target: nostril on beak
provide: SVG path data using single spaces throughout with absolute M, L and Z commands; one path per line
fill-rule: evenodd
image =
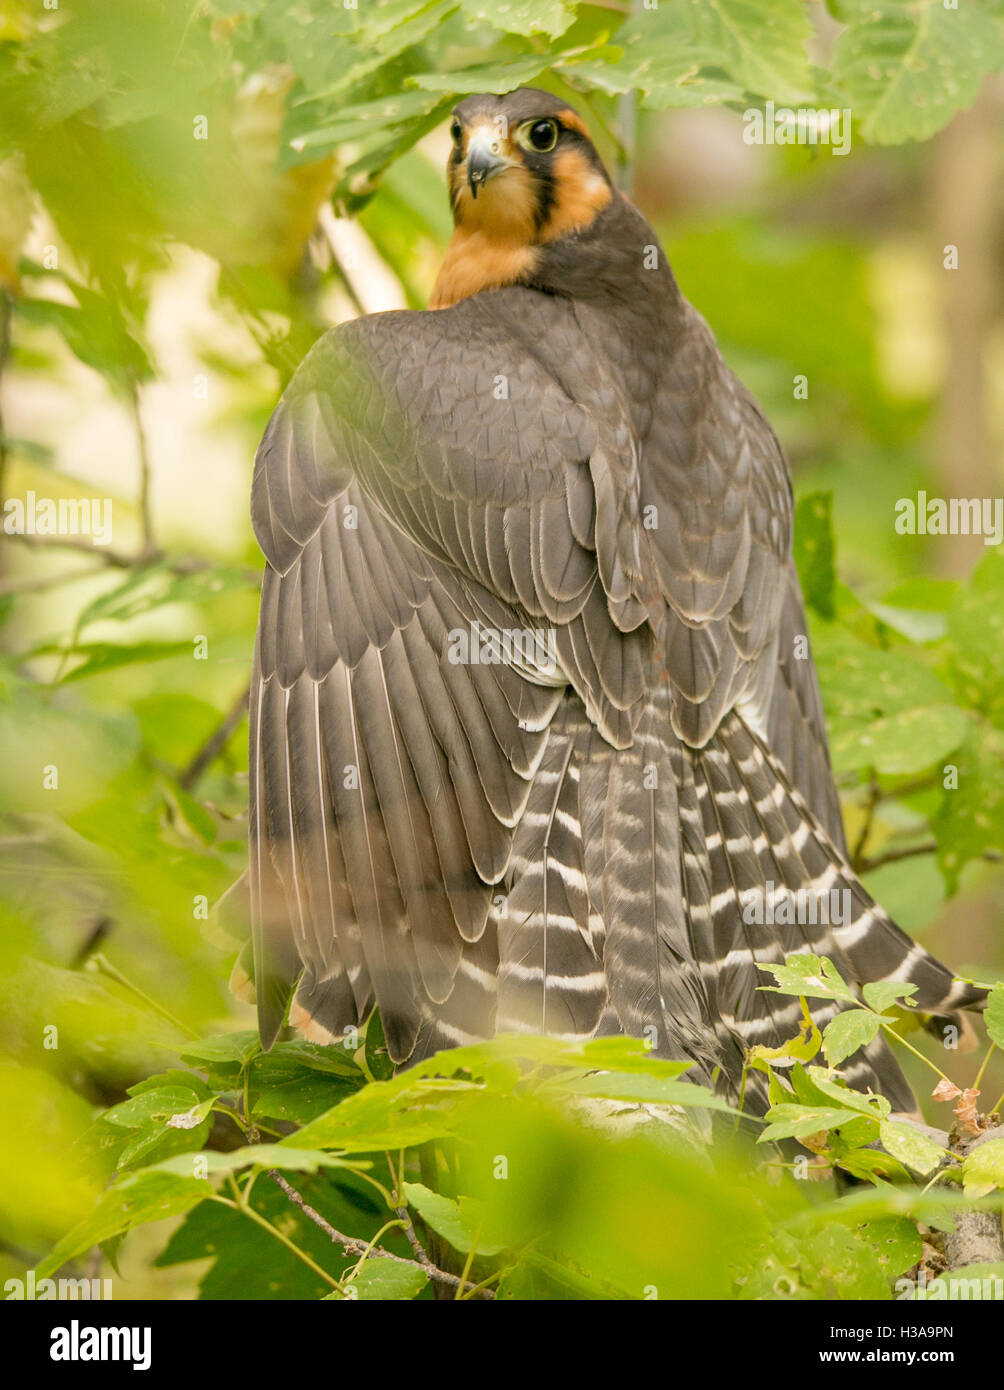
M 473 199 L 477 198 L 478 191 L 492 174 L 505 167 L 505 162 L 488 150 L 476 146 L 470 150 L 467 159 L 467 180 Z M 497 149 L 497 141 L 492 149 Z

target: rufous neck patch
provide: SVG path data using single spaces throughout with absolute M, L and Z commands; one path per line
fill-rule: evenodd
M 430 298 L 430 309 L 447 308 L 461 300 L 484 290 L 495 289 L 525 280 L 531 274 L 537 255 L 536 249 L 531 243 L 495 239 L 485 230 L 468 231 L 462 227 L 457 227 Z

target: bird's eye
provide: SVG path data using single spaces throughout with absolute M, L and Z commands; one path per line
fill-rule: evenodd
M 450 134 L 454 144 L 459 146 L 462 136 L 462 127 L 461 123 L 458 119 L 454 119 L 450 128 Z
M 526 149 L 541 152 L 548 152 L 554 148 L 558 139 L 559 128 L 556 121 L 549 119 L 542 119 L 530 122 L 522 126 L 517 133 L 517 141 Z

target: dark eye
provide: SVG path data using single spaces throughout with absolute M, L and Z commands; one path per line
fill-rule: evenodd
M 556 121 L 545 119 L 531 123 L 527 132 L 527 140 L 530 147 L 541 152 L 547 152 L 553 149 L 556 143 L 558 135 L 558 127 Z
M 462 136 L 462 125 L 458 119 L 454 119 L 450 128 L 450 134 L 454 144 L 459 146 Z

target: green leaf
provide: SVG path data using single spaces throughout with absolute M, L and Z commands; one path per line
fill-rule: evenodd
M 208 1181 L 174 1171 L 154 1169 L 142 1170 L 117 1182 L 105 1192 L 94 1210 L 58 1243 L 37 1269 L 38 1278 L 48 1277 L 69 1260 L 83 1253 L 92 1247 L 138 1225 L 157 1221 L 184 1213 L 213 1193 Z
M 813 87 L 805 45 L 811 31 L 804 9 L 796 0 L 662 0 L 657 8 L 638 10 L 612 37 L 624 56 L 616 63 L 593 62 L 576 68 L 576 78 L 612 94 L 638 89 L 646 109 L 703 105 L 713 101 L 737 101 L 750 94 L 780 101 L 799 101 L 809 96 Z
M 999 729 L 1004 729 L 1004 556 L 998 548 L 991 548 L 974 569 L 967 585 L 957 591 L 948 613 L 948 652 L 951 677 L 962 703 L 980 711 Z
M 856 1006 L 860 1002 L 829 959 L 811 954 L 795 953 L 786 957 L 785 965 L 759 964 L 760 969 L 773 975 L 777 986 L 760 986 L 764 992 L 774 992 L 814 998 L 823 998 L 848 1002 Z
M 823 1047 L 829 1067 L 836 1067 L 861 1048 L 874 1040 L 884 1022 L 891 1022 L 895 1020 L 861 1009 L 844 1010 L 835 1016 L 827 1025 L 823 1032 Z
M 964 741 L 968 728 L 966 713 L 955 706 L 943 704 L 902 711 L 886 718 L 873 721 L 864 728 L 842 735 L 839 740 L 839 757 L 844 766 L 851 762 L 858 767 L 873 767 L 879 774 L 895 776 L 917 773 L 941 762 Z
M 908 1217 L 890 1216 L 863 1223 L 855 1228 L 855 1235 L 864 1244 L 870 1248 L 890 1280 L 894 1280 L 918 1263 L 922 1257 L 923 1243 L 915 1222 Z
M 552 61 L 546 53 L 523 56 L 504 63 L 491 63 L 458 70 L 417 74 L 408 79 L 411 85 L 433 93 L 442 92 L 453 94 L 484 92 L 504 93 L 522 85 L 530 85 L 544 72 Z
M 70 350 L 86 365 L 97 371 L 122 391 L 129 391 L 135 383 L 148 379 L 152 374 L 152 367 L 144 349 L 126 327 L 122 317 L 110 300 L 75 283 L 73 287 L 80 307 L 49 300 L 24 298 L 16 300 L 19 316 L 31 323 L 53 328 L 60 333 Z
M 332 1108 L 292 1136 L 298 1146 L 339 1149 L 349 1152 L 367 1152 L 410 1147 L 451 1134 L 460 1104 L 471 1096 L 480 1094 L 482 1089 L 477 1083 L 460 1080 L 435 1080 L 416 1077 L 410 1072 L 392 1081 L 373 1082 Z
M 917 991 L 918 985 L 893 981 L 883 981 L 865 984 L 862 988 L 864 999 L 870 1007 L 880 1014 L 900 1001 L 906 1006 L 912 1007 L 912 997 Z
M 252 1114 L 257 1118 L 273 1118 L 301 1125 L 307 1124 L 329 1110 L 333 1104 L 353 1093 L 356 1087 L 348 1082 L 314 1073 L 264 1086 L 259 1090 L 259 1080 L 255 1080 L 252 1089 L 255 1098 L 252 1105 Z
M 934 1171 L 945 1158 L 947 1152 L 910 1124 L 886 1119 L 880 1123 L 879 1137 L 884 1149 L 911 1170 L 925 1176 Z
M 212 1093 L 203 1078 L 193 1072 L 177 1069 L 170 1069 L 163 1072 L 155 1074 L 128 1088 L 128 1094 L 132 1097 L 138 1096 L 150 1091 L 178 1087 L 195 1092 L 200 1100 L 210 1099 Z
M 64 685 L 130 665 L 141 664 L 145 665 L 157 661 L 193 655 L 193 644 L 189 641 L 165 642 L 146 641 L 132 644 L 121 644 L 104 642 L 64 646 L 44 644 L 34 649 L 31 655 L 57 655 L 74 663 L 66 673 L 60 677 L 58 683 Z
M 848 27 L 838 37 L 832 57 L 832 80 L 844 94 L 867 142 L 887 145 L 928 138 L 945 126 L 956 112 L 973 104 L 986 74 L 997 70 L 1004 58 L 1000 19 L 983 12 L 978 5 L 964 3 L 948 9 L 942 0 L 839 0 L 834 9 Z
M 977 1198 L 985 1196 L 997 1189 L 1004 1189 L 1004 1137 L 984 1141 L 972 1150 L 963 1163 L 963 1186 L 968 1197 Z
M 324 1298 L 331 1286 L 271 1235 L 241 1213 L 217 1201 L 203 1201 L 184 1218 L 155 1262 L 159 1268 L 200 1261 L 199 1298 L 214 1300 L 268 1301 Z M 349 1169 L 325 1169 L 316 1174 L 298 1173 L 294 1184 L 306 1203 L 337 1229 L 369 1242 L 386 1221 L 386 1208 L 367 1182 Z M 340 1248 L 273 1182 L 260 1178 L 252 1187 L 249 1200 L 252 1208 L 284 1233 L 321 1268 L 342 1279 L 358 1260 Z M 381 1238 L 386 1247 L 401 1255 L 411 1254 L 402 1234 L 392 1229 Z M 387 1182 L 389 1175 L 381 1171 L 380 1178 Z
M 229 1174 L 248 1167 L 271 1168 L 292 1171 L 313 1173 L 323 1168 L 340 1168 L 350 1166 L 346 1161 L 319 1150 L 275 1144 L 263 1144 L 244 1147 L 224 1153 L 209 1151 L 198 1154 L 181 1154 L 154 1165 L 148 1171 L 156 1171 L 183 1176 L 190 1175 L 196 1163 L 212 1174 Z
M 817 1066 L 808 1068 L 807 1075 L 814 1086 L 832 1101 L 835 1101 L 868 1116 L 885 1118 L 890 1114 L 891 1108 L 887 1099 L 879 1095 L 865 1095 L 850 1087 L 841 1080 L 835 1080 L 823 1069 Z
M 420 1265 L 377 1257 L 367 1259 L 348 1284 L 350 1299 L 355 1298 L 361 1301 L 402 1301 L 414 1299 L 428 1283 L 428 1275 Z M 325 1297 L 336 1301 L 343 1300 L 347 1297 L 336 1290 Z
M 932 766 L 962 742 L 968 726 L 964 711 L 952 704 L 952 692 L 926 665 L 901 651 L 876 649 L 836 624 L 813 625 L 813 649 L 830 730 L 830 745 L 835 770 L 859 772 L 873 768 L 891 775 L 920 772 Z
M 542 1088 L 542 1092 L 558 1092 L 572 1095 L 614 1099 L 630 1102 L 704 1108 L 730 1113 L 736 1113 L 724 1099 L 703 1086 L 693 1083 L 655 1076 L 633 1075 L 619 1075 L 615 1073 L 603 1073 L 558 1080 Z
M 843 1225 L 834 1223 L 804 1240 L 800 1252 L 800 1266 L 805 1284 L 821 1298 L 860 1300 L 891 1298 L 888 1277 L 870 1244 L 860 1240 L 854 1232 Z
M 387 139 L 389 133 L 405 127 L 410 127 L 421 118 L 435 114 L 442 104 L 442 98 L 435 93 L 413 90 L 401 92 L 372 101 L 342 106 L 333 121 L 296 137 L 298 149 L 317 150 L 330 149 L 340 144 L 352 142 L 366 142 L 369 149 Z
M 989 1038 L 998 1048 L 1004 1049 L 1004 982 L 998 982 L 990 992 L 984 1017 Z
M 504 1247 L 485 1243 L 478 1239 L 478 1225 L 471 1218 L 468 1212 L 452 1199 L 432 1191 L 422 1183 L 405 1183 L 404 1188 L 408 1202 L 418 1213 L 427 1225 L 462 1253 L 469 1254 L 473 1246 L 479 1255 L 490 1256 L 497 1254 Z
M 785 1103 L 772 1107 L 767 1116 L 769 1123 L 758 1138 L 760 1143 L 787 1138 L 800 1138 L 833 1129 L 857 1119 L 858 1115 L 850 1109 L 838 1106 L 820 1107 Z
M 946 787 L 940 804 L 932 820 L 932 826 L 937 842 L 938 865 L 949 893 L 957 891 L 960 875 L 966 864 L 989 851 L 1000 852 L 1004 845 L 1004 738 L 998 730 L 982 723 L 972 729 L 966 742 L 952 760 L 956 776 L 938 779 L 957 782 Z
M 229 1034 L 223 1034 L 186 1044 L 179 1051 L 182 1060 L 196 1066 L 204 1062 L 216 1065 L 231 1065 L 238 1070 L 252 1057 L 261 1050 L 258 1034 L 253 1029 Z
M 194 1089 L 187 1087 L 171 1086 L 146 1090 L 129 1100 L 104 1112 L 101 1118 L 109 1124 L 126 1129 L 144 1128 L 155 1122 L 162 1125 L 175 1115 L 189 1112 L 201 1102 Z
M 203 603 L 236 592 L 253 589 L 258 581 L 244 569 L 220 566 L 189 574 L 175 574 L 164 563 L 152 566 L 142 566 L 131 572 L 126 580 L 94 599 L 82 610 L 77 619 L 77 631 L 98 620 L 125 621 L 174 603 Z
M 813 492 L 800 497 L 796 508 L 794 527 L 794 555 L 806 603 L 827 620 L 834 619 L 835 553 L 832 524 L 832 492 Z
M 575 8 L 561 0 L 496 0 L 460 0 L 462 12 L 473 22 L 489 24 L 508 33 L 529 36 L 533 34 L 545 34 L 554 40 L 568 29 L 575 17 Z
M 367 1066 L 372 1077 L 376 1080 L 387 1080 L 394 1076 L 394 1065 L 388 1050 L 378 1009 L 373 1011 L 367 1023 L 365 1036 L 364 1051 Z

